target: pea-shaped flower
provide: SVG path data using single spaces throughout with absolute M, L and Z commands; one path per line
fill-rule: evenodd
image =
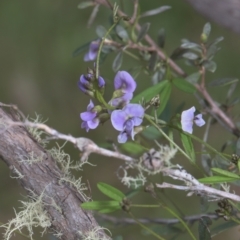
M 89 47 L 89 51 L 85 54 L 84 59 L 85 62 L 90 61 L 92 61 L 96 59 L 100 43 L 100 41 L 99 40 L 91 42 Z
M 95 108 L 94 110 L 94 105 L 92 101 L 90 99 L 90 102 L 87 107 L 87 111 L 80 114 L 80 117 L 83 121 L 81 125 L 81 128 L 85 128 L 88 133 L 89 129 L 94 129 L 98 126 L 100 121 L 98 117 L 98 112 Z
M 129 103 L 133 96 L 133 92 L 135 91 L 137 85 L 135 81 L 131 75 L 128 72 L 124 71 L 118 71 L 114 79 L 114 89 L 115 87 L 114 97 L 110 102 L 111 105 L 115 107 L 117 107 L 121 105 L 125 105 Z
M 191 134 L 192 134 L 193 130 L 193 123 L 200 127 L 204 125 L 205 123 L 205 122 L 202 117 L 202 114 L 196 114 L 198 115 L 194 116 L 195 109 L 196 111 L 195 107 L 193 107 L 189 109 L 182 112 L 181 116 L 181 120 L 182 130 Z
M 113 127 L 121 133 L 118 136 L 118 142 L 120 143 L 124 143 L 127 141 L 128 137 L 131 137 L 134 141 L 134 134 L 135 136 L 134 127 L 138 126 L 142 123 L 144 114 L 144 109 L 141 105 L 137 104 L 128 104 L 121 110 L 114 110 L 111 115 L 111 120 Z

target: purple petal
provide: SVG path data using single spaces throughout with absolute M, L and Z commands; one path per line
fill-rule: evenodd
M 132 117 L 143 118 L 144 114 L 144 108 L 139 104 L 128 104 L 128 106 L 127 104 L 123 110 L 129 117 Z
M 95 41 L 91 42 L 91 43 L 89 47 L 89 51 L 85 54 L 84 59 L 84 61 L 92 61 L 96 59 L 99 47 L 99 41 Z
M 92 120 L 87 122 L 88 126 L 90 129 L 94 129 L 98 127 L 96 126 L 98 126 L 100 121 L 99 118 L 95 118 Z
M 200 127 L 204 125 L 205 123 L 205 122 L 202 117 L 202 114 L 199 114 L 195 116 L 194 119 L 195 124 Z
M 94 108 L 94 105 L 91 99 L 90 102 L 87 107 L 87 111 L 89 112 L 90 111 Z
M 136 87 L 136 83 L 135 81 L 129 73 L 125 71 L 119 71 L 116 75 L 114 79 L 114 84 L 115 90 L 120 89 L 121 89 L 126 93 L 131 93 L 135 91 Z
M 125 143 L 127 141 L 128 137 L 126 132 L 121 132 L 118 136 L 118 142 L 121 143 Z
M 182 130 L 191 134 L 192 134 L 193 130 L 193 122 L 189 122 L 185 121 L 186 122 L 182 122 Z
M 127 135 L 131 136 L 132 131 L 134 124 L 133 126 L 133 121 L 130 119 L 126 121 L 124 125 L 124 130 L 126 131 Z
M 122 110 L 114 110 L 111 115 L 111 121 L 114 128 L 119 131 L 123 131 L 124 129 L 124 124 L 127 118 L 126 117 L 126 113 Z
M 105 86 L 105 82 L 103 78 L 100 76 L 99 75 L 98 82 L 98 86 L 101 88 Z
M 84 112 L 80 114 L 80 118 L 84 121 L 90 121 L 94 119 L 96 117 L 97 113 L 95 112 Z
M 192 122 L 194 118 L 195 107 L 193 107 L 189 109 L 182 112 L 181 117 L 181 123 L 185 122 L 185 121 L 189 122 L 190 121 Z
M 189 109 L 182 112 L 181 117 L 181 124 L 183 131 L 187 132 L 191 134 L 193 130 L 193 121 L 194 117 L 195 107 L 193 107 Z
M 88 133 L 89 129 L 87 122 L 82 122 L 81 124 L 81 128 L 85 128 Z

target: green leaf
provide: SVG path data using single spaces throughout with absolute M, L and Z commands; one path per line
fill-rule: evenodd
M 118 201 L 93 201 L 91 202 L 85 202 L 81 204 L 81 207 L 84 209 L 91 210 L 104 211 L 112 209 L 120 209 L 121 207 Z
M 239 81 L 239 79 L 235 78 L 222 78 L 220 79 L 216 79 L 210 82 L 208 85 L 209 86 L 215 87 L 216 86 L 225 86 Z
M 211 238 L 211 234 L 209 228 L 209 227 L 212 223 L 211 219 L 208 217 L 201 217 L 199 220 L 198 224 L 198 228 L 199 240 L 209 240 L 213 239 Z
M 211 27 L 210 23 L 206 23 L 204 26 L 203 31 L 201 35 L 201 40 L 204 44 L 205 43 L 207 42 L 211 31 Z
M 186 78 L 186 79 L 189 83 L 196 84 L 198 81 L 201 75 L 199 72 L 195 72 L 197 73 L 194 73 L 190 75 L 187 77 Z
M 145 151 L 146 151 L 144 147 L 143 148 L 140 144 L 133 142 L 128 142 L 120 145 L 121 149 L 122 149 L 128 153 L 134 154 L 135 155 L 143 153 Z
M 154 71 L 155 69 L 158 58 L 156 51 L 155 53 L 154 51 L 151 55 L 150 60 L 149 58 L 148 69 L 150 71 Z
M 224 176 L 210 176 L 212 177 L 208 177 L 199 179 L 197 180 L 201 183 L 208 184 L 223 183 L 228 182 L 232 182 L 238 180 L 239 180 L 239 178 L 235 178 Z
M 160 137 L 161 135 L 157 129 L 153 126 L 150 126 L 146 128 L 142 133 L 143 136 L 150 140 L 154 140 Z
M 236 178 L 240 179 L 240 176 L 236 174 L 219 168 L 211 168 L 211 169 L 213 173 L 228 177 L 235 178 Z
M 172 84 L 168 81 L 167 83 L 160 92 L 159 94 L 160 96 L 160 105 L 157 110 L 157 116 L 160 116 L 161 112 L 162 113 L 166 106 L 169 100 L 171 93 L 172 88 Z
M 123 55 L 121 50 L 116 56 L 113 62 L 112 67 L 113 71 L 116 72 L 119 70 L 122 64 L 122 57 Z
M 117 25 L 116 28 L 116 32 L 119 37 L 124 41 L 127 41 L 129 38 L 128 34 L 124 27 L 120 26 L 122 25 Z
M 72 56 L 75 57 L 79 55 L 83 52 L 89 49 L 89 46 L 91 42 L 88 42 L 83 45 L 79 47 L 73 52 Z
M 163 12 L 169 9 L 171 9 L 171 7 L 169 6 L 161 6 L 161 7 L 151 10 L 147 11 L 140 15 L 142 16 L 139 17 L 143 18 L 142 17 L 152 16 Z
M 173 84 L 178 88 L 183 91 L 187 92 L 188 93 L 194 93 L 196 90 L 196 88 L 190 83 L 184 79 L 180 78 L 176 78 L 172 80 Z
M 195 49 L 200 50 L 201 48 L 202 47 L 198 44 L 191 42 L 185 42 L 181 44 L 181 48 L 188 49 Z
M 85 2 L 81 2 L 80 5 L 79 3 L 77 7 L 80 9 L 84 9 L 91 6 L 94 6 L 94 3 L 91 1 L 83 1 Z
M 105 213 L 104 214 L 113 212 L 118 210 L 122 208 L 121 207 L 120 205 L 116 206 L 111 206 L 104 208 L 98 211 L 101 213 Z
M 179 134 L 181 135 L 181 140 L 184 148 L 186 152 L 190 158 L 192 163 L 195 163 L 196 161 L 195 153 L 192 141 L 190 136 L 187 135 L 183 133 Z
M 138 42 L 142 40 L 147 33 L 149 29 L 150 25 L 150 23 L 146 23 L 142 25 L 140 30 L 138 34 L 137 41 Z
M 158 31 L 157 42 L 159 47 L 162 48 L 164 47 L 165 43 L 166 36 L 165 31 L 165 30 L 166 29 L 162 28 Z
M 133 98 L 131 102 L 133 103 L 137 103 L 143 99 L 144 98 L 146 102 L 150 101 L 153 97 L 160 93 L 160 92 L 165 86 L 165 85 L 169 84 L 169 82 L 168 80 L 164 80 L 159 83 L 155 85 L 150 87 L 143 91 L 139 94 Z M 161 96 L 160 97 L 161 99 Z
M 182 56 L 187 59 L 191 60 L 195 60 L 199 58 L 200 57 L 196 54 L 192 52 L 187 52 L 182 55 Z
M 98 26 L 97 26 L 96 30 L 96 34 L 97 34 L 99 38 L 103 38 L 105 35 L 107 31 L 105 27 L 101 25 L 100 25 Z
M 213 71 L 214 73 L 217 68 L 217 64 L 213 61 L 207 61 L 209 60 L 206 61 L 205 60 L 203 64 L 207 70 L 213 73 Z
M 125 197 L 124 193 L 123 193 L 119 190 L 113 187 L 112 186 L 105 183 L 98 183 L 97 186 L 100 191 L 104 194 L 113 199 L 119 202 L 121 202 L 124 197 Z

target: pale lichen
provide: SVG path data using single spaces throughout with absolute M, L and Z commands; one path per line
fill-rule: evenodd
M 82 234 L 84 233 L 79 232 L 79 233 L 82 238 L 80 239 L 87 240 L 109 240 L 109 237 L 108 237 L 104 234 L 103 233 L 104 230 L 107 230 L 110 234 L 110 231 L 108 229 L 98 226 L 96 227 L 94 227 L 91 231 L 87 231 L 89 232 Z
M 22 205 L 22 209 L 18 214 L 15 210 L 16 217 L 3 226 L 6 229 L 4 235 L 4 240 L 9 240 L 15 231 L 20 231 L 20 233 L 24 227 L 28 230 L 28 234 L 31 240 L 34 232 L 33 231 L 33 227 L 39 227 L 43 228 L 43 233 L 45 232 L 47 228 L 51 226 L 51 222 L 47 214 L 46 210 L 44 210 L 43 205 L 43 200 L 44 192 L 39 196 L 35 195 L 37 194 L 32 193 L 31 199 L 27 201 L 21 201 Z

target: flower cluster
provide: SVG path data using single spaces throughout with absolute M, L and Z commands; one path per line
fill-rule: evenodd
M 81 127 L 89 131 L 89 129 L 95 129 L 99 124 L 104 122 L 110 118 L 113 126 L 116 130 L 120 132 L 118 136 L 118 143 L 125 143 L 130 137 L 133 141 L 136 133 L 135 128 L 136 127 L 140 126 L 143 120 L 144 112 L 144 108 L 139 104 L 133 104 L 129 103 L 132 98 L 137 85 L 133 78 L 128 72 L 124 71 L 119 71 L 116 75 L 114 79 L 114 86 L 115 90 L 112 98 L 109 102 L 109 109 L 100 105 L 94 106 L 92 99 L 87 107 L 87 111 L 80 114 L 82 121 Z M 80 90 L 92 97 L 96 97 L 95 92 L 100 90 L 104 88 L 105 82 L 101 76 L 96 80 L 93 72 L 89 71 L 88 75 L 81 75 L 78 84 Z

